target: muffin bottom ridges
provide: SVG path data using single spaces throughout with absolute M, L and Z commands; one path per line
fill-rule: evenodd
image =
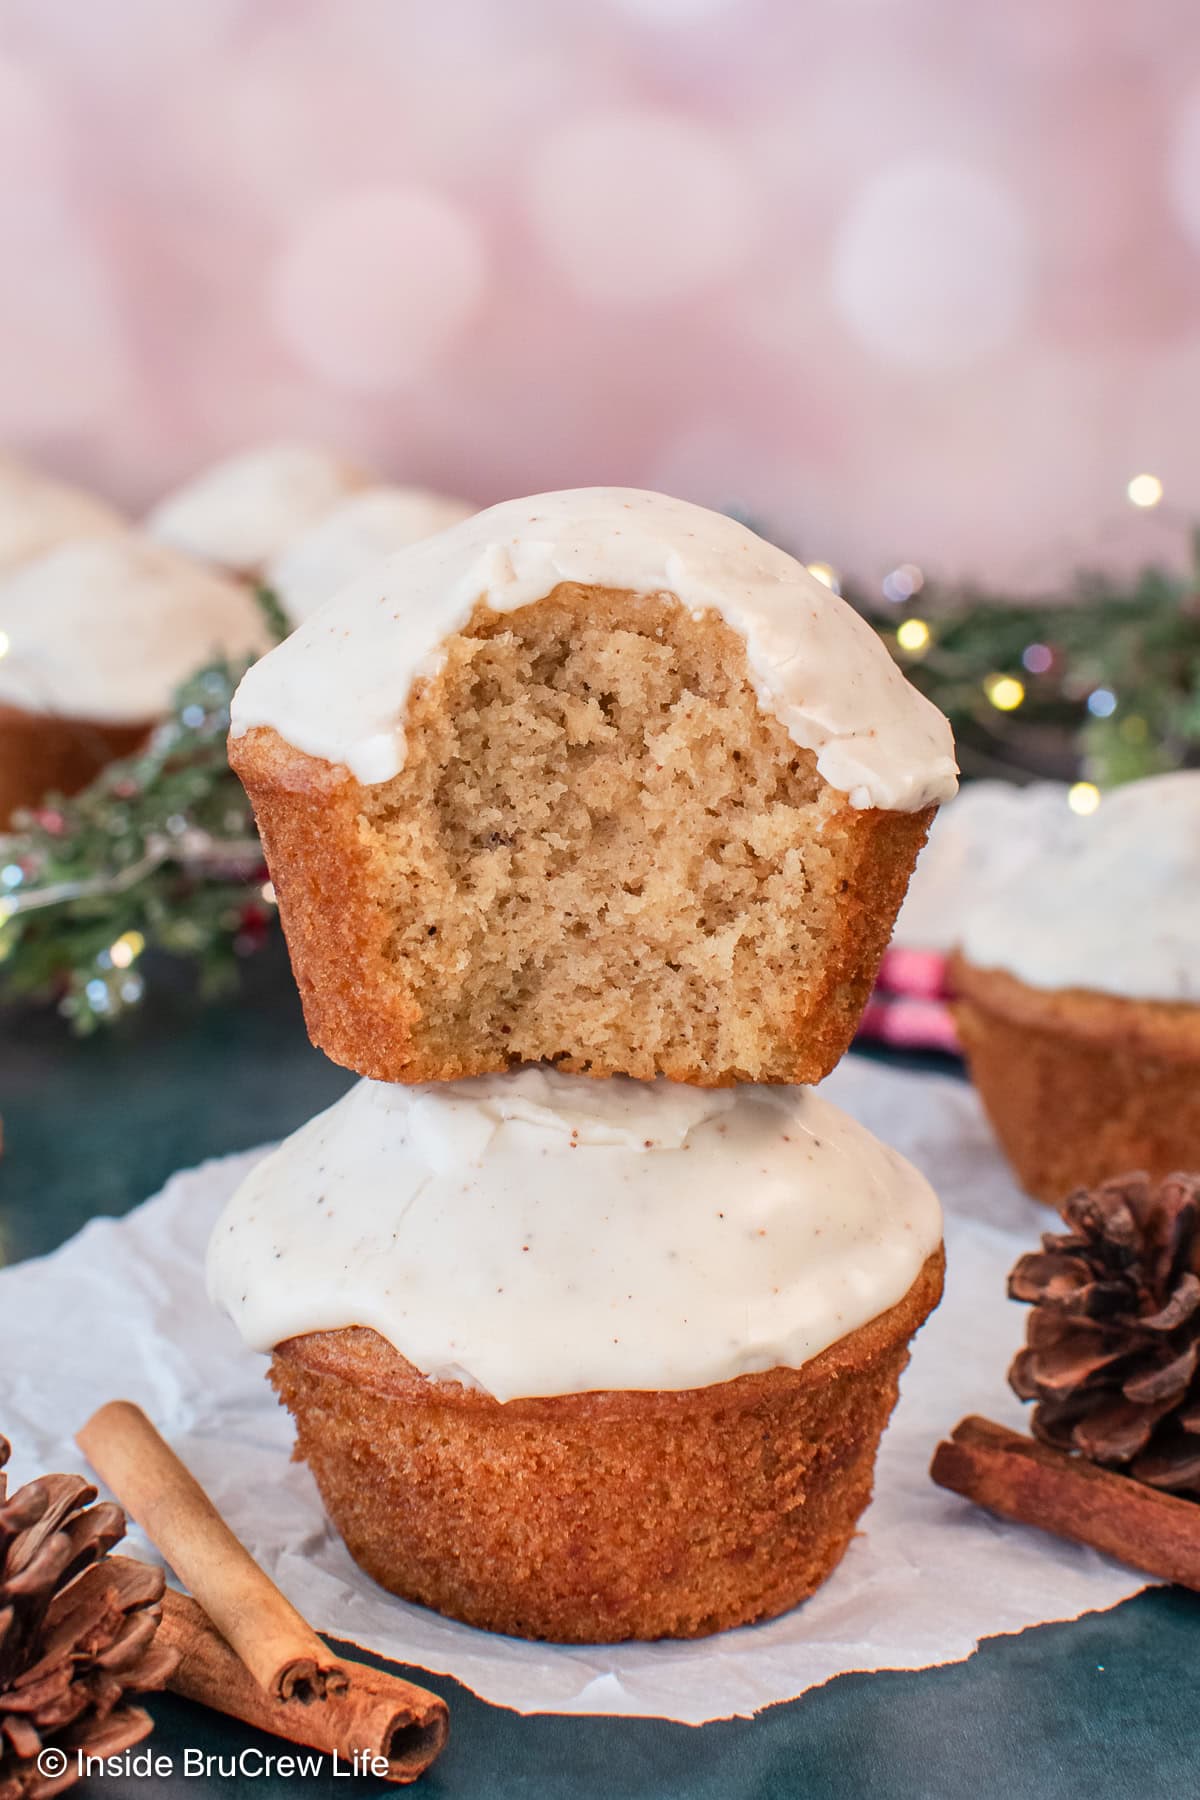
M 811 1594 L 839 1562 L 871 1495 L 876 1451 L 894 1404 L 911 1337 L 940 1298 L 945 1258 L 939 1248 L 898 1305 L 843 1338 L 798 1370 L 778 1369 L 688 1391 L 593 1393 L 499 1403 L 478 1391 L 425 1379 L 376 1333 L 359 1328 L 305 1335 L 277 1347 L 269 1377 L 297 1422 L 296 1456 L 313 1470 L 329 1516 L 363 1569 L 390 1591 L 475 1626 L 525 1637 L 572 1643 L 698 1636 L 780 1614 Z
M 1179 1003 L 1141 1001 L 1081 990 L 1039 990 L 1002 971 L 978 969 L 958 956 L 951 967 L 955 1020 L 973 1081 L 989 1119 L 1022 1187 L 1035 1197 L 1054 1205 L 1070 1192 L 1139 1169 L 1160 1177 L 1200 1161 L 1200 1007 Z

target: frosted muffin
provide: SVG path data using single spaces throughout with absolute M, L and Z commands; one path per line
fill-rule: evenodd
M 1057 847 L 1046 847 L 1008 884 L 971 911 L 951 970 L 957 1028 L 985 1108 L 1024 1188 L 1041 1199 L 1056 1203 L 1072 1190 L 1139 1168 L 1159 1177 L 1200 1162 L 1200 772 L 1179 772 L 1126 786 L 1106 796 L 1097 812 L 1082 821 L 1066 815 Z
M 298 625 L 338 592 L 389 556 L 470 516 L 475 509 L 466 502 L 418 488 L 376 485 L 353 494 L 286 544 L 265 568 L 264 578 L 290 622 Z
M 8 644 L 0 663 L 0 821 L 51 791 L 70 793 L 85 785 L 108 760 L 132 752 L 167 709 L 175 686 L 216 656 L 240 659 L 264 648 L 268 637 L 254 597 L 241 587 L 148 540 L 124 533 L 67 543 L 23 565 L 0 582 L 0 629 Z
M 312 1040 L 336 1060 L 377 1080 L 449 1079 L 546 1059 L 572 1071 L 722 1082 L 819 1080 L 849 1043 L 934 809 L 955 787 L 952 738 L 944 717 L 906 682 L 866 622 L 792 559 L 729 519 L 662 496 L 621 489 L 588 489 L 507 503 L 401 552 L 343 592 L 247 674 L 234 701 L 230 757 L 255 806 Z
M 143 526 L 148 535 L 188 555 L 249 580 L 260 580 L 267 565 L 301 532 L 330 511 L 349 494 L 368 485 L 372 478 L 361 468 L 346 459 L 311 445 L 287 442 L 251 448 L 216 463 L 161 499 L 148 515 Z
M 921 853 L 892 934 L 891 950 L 948 954 L 959 944 L 974 910 L 990 901 L 998 886 L 1011 884 L 1045 850 L 1054 851 L 1076 820 L 1068 805 L 1068 785 L 1046 781 L 1019 787 L 1007 781 L 983 780 L 967 782 L 951 802 L 940 809 Z
M 911 1336 L 937 1301 L 942 1275 L 940 1212 L 929 1185 L 897 1155 L 817 1095 L 794 1089 L 709 1090 L 617 1080 L 598 1084 L 532 1068 L 505 1076 L 415 1088 L 362 1083 L 255 1167 L 216 1225 L 208 1254 L 209 1291 L 254 1348 L 273 1352 L 270 1378 L 297 1421 L 297 1455 L 310 1465 L 331 1518 L 362 1568 L 395 1593 L 484 1628 L 568 1642 L 696 1635 L 776 1614 L 808 1596 L 837 1564 L 870 1497 L 877 1444 L 893 1407 Z
M 126 522 L 114 508 L 96 497 L 59 482 L 9 456 L 0 454 L 0 580 L 24 563 L 63 542 L 113 534 L 126 530 Z

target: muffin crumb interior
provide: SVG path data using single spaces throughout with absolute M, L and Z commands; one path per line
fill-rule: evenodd
M 505 615 L 480 605 L 465 630 L 447 640 L 440 673 L 414 692 L 406 717 L 407 763 L 392 780 L 364 789 L 359 828 L 369 860 L 372 894 L 390 919 L 386 953 L 419 1009 L 422 1040 L 448 1057 L 550 1061 L 572 1071 L 623 1069 L 638 1076 L 716 1067 L 729 1079 L 789 1079 L 780 1059 L 834 926 L 847 881 L 853 811 L 752 691 L 741 639 L 714 615 L 693 616 L 671 595 L 650 596 L 562 584 L 543 600 Z

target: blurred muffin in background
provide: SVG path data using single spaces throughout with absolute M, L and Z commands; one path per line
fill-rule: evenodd
M 261 652 L 270 643 L 266 625 L 251 591 L 149 539 L 125 532 L 60 545 L 0 580 L 0 632 L 6 647 L 0 662 L 0 821 L 52 791 L 70 794 L 87 784 L 106 762 L 133 751 L 169 706 L 174 688 L 216 656 L 238 660 Z
M 260 581 L 268 564 L 293 541 L 298 534 L 333 509 L 347 495 L 372 484 L 370 473 L 341 456 L 311 445 L 287 442 L 251 448 L 218 462 L 161 499 L 145 518 L 144 529 L 151 538 L 246 580 Z
M 271 559 L 264 571 L 264 583 L 273 591 L 291 624 L 300 624 L 326 600 L 390 555 L 467 517 L 476 510 L 470 503 L 420 488 L 380 485 L 358 491 L 298 534 Z
M 1026 1191 L 1049 1202 L 1137 1167 L 1159 1176 L 1200 1163 L 1200 771 L 1182 771 L 1131 784 L 1107 796 L 1095 814 L 1073 821 L 1057 840 L 1046 843 L 968 914 L 951 968 L 955 1018 L 971 1073 L 999 1139 Z
M 1078 823 L 1068 804 L 1068 785 L 1049 781 L 1020 786 L 1006 780 L 970 781 L 939 810 L 918 860 L 893 932 L 892 948 L 948 954 L 960 941 L 973 912 L 988 901 L 998 885 L 1008 883 L 1040 855 L 1061 845 Z
M 107 502 L 56 480 L 12 456 L 0 453 L 0 578 L 58 544 L 70 540 L 109 536 L 127 530 L 127 521 Z
M 906 1049 L 931 1049 L 957 1054 L 960 1047 L 949 1005 L 946 964 L 974 908 L 988 900 L 998 883 L 1009 880 L 1044 847 L 1057 843 L 1073 823 L 1066 783 L 1040 782 L 1021 787 L 1010 781 L 972 781 L 939 810 L 918 860 L 890 942 L 881 963 L 876 985 L 860 1024 L 860 1036 Z

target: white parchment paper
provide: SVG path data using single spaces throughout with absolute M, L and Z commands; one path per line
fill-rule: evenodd
M 393 1599 L 360 1573 L 327 1524 L 308 1470 L 288 1462 L 292 1427 L 263 1379 L 266 1360 L 244 1349 L 230 1325 L 208 1307 L 201 1274 L 205 1241 L 216 1213 L 259 1151 L 175 1175 L 163 1192 L 121 1220 L 97 1220 L 52 1256 L 0 1271 L 0 1428 L 14 1442 L 13 1476 L 82 1466 L 71 1435 L 99 1404 L 118 1395 L 139 1401 L 200 1480 L 253 1553 L 315 1626 L 399 1660 L 453 1675 L 487 1699 L 523 1711 L 656 1715 L 691 1723 L 753 1712 L 847 1671 L 922 1667 L 965 1658 L 981 1638 L 1114 1605 L 1146 1584 L 1143 1578 L 1098 1555 L 984 1514 L 930 1484 L 927 1469 L 936 1441 L 969 1411 L 1019 1425 L 1024 1410 L 1006 1388 L 1005 1369 L 1024 1332 L 1024 1310 L 1005 1299 L 1005 1273 L 1052 1217 L 1020 1194 L 1006 1171 L 970 1089 L 954 1080 L 896 1072 L 850 1057 L 824 1085 L 828 1095 L 908 1156 L 935 1183 L 946 1211 L 947 1289 L 944 1303 L 919 1336 L 879 1461 L 874 1500 L 840 1568 L 811 1601 L 782 1619 L 695 1642 L 578 1648 L 538 1645 L 482 1633 Z M 132 1532 L 134 1553 L 153 1554 Z

